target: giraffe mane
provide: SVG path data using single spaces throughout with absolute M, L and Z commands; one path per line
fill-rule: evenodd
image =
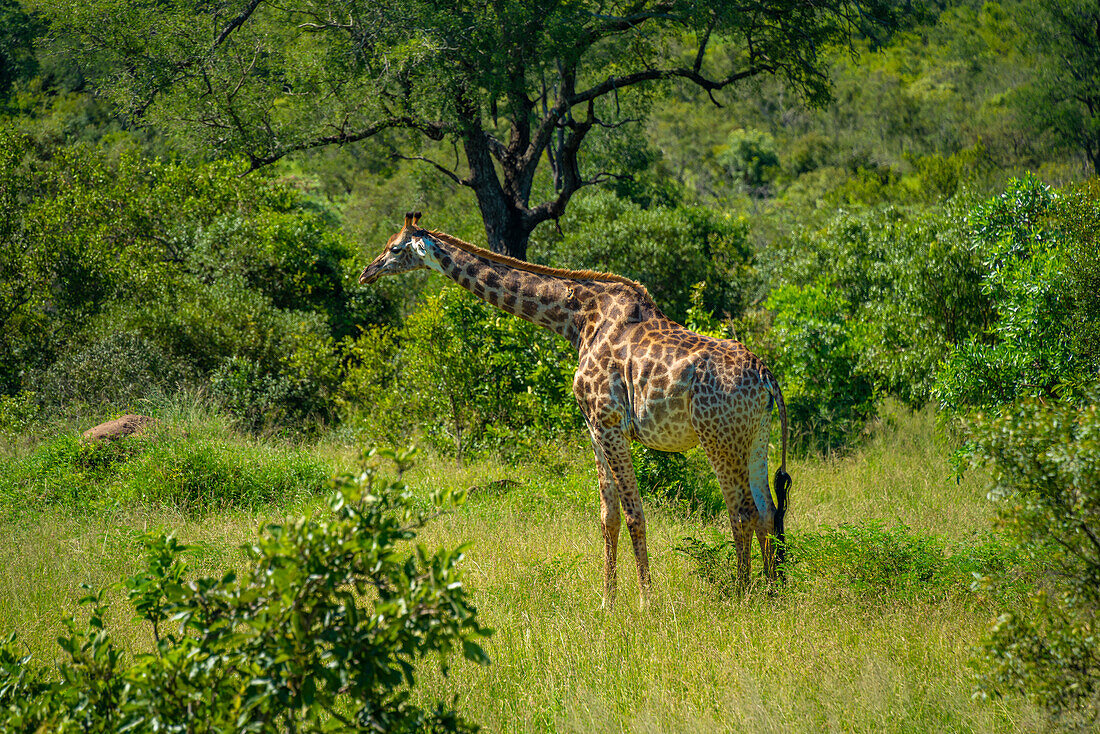
M 589 280 L 620 283 L 632 287 L 648 302 L 655 305 L 655 302 L 644 285 L 634 280 L 616 274 L 590 270 L 569 270 L 540 265 L 497 253 L 467 242 L 448 234 L 434 230 L 426 230 L 429 234 L 470 253 L 488 260 L 509 266 L 518 270 L 574 280 Z

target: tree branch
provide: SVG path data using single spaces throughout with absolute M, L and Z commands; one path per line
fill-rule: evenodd
M 394 147 L 390 144 L 391 156 L 395 160 L 418 161 L 428 163 L 455 183 L 464 186 L 470 186 L 471 182 L 467 179 L 461 178 L 457 173 L 438 162 L 424 156 L 409 156 L 402 154 Z
M 733 73 L 724 78 L 716 80 L 709 79 L 693 69 L 682 68 L 660 69 L 649 69 L 623 76 L 612 76 L 584 91 L 578 93 L 569 100 L 570 106 L 593 100 L 615 90 L 655 80 L 676 78 L 684 79 L 709 92 L 720 90 L 738 81 L 766 72 L 775 72 L 776 66 L 769 64 L 758 64 L 741 71 Z
M 243 9 L 241 13 L 230 22 L 219 34 L 212 44 L 211 50 L 215 49 L 225 41 L 229 35 L 246 22 L 251 15 L 263 0 L 250 0 L 249 4 Z
M 589 99 L 586 119 L 582 121 L 569 121 L 564 124 L 569 128 L 570 132 L 561 148 L 559 160 L 561 185 L 561 189 L 557 197 L 528 210 L 524 215 L 530 230 L 539 223 L 548 219 L 560 217 L 573 194 L 583 187 L 604 179 L 599 175 L 589 180 L 583 179 L 580 174 L 578 154 L 584 138 L 594 125 L 599 124 L 594 111 L 594 101 Z
M 717 13 L 713 13 L 707 27 L 703 37 L 699 44 L 699 46 L 692 69 L 695 73 L 700 73 L 705 54 L 710 38 L 712 32 L 717 22 Z
M 387 119 L 352 132 L 342 131 L 334 135 L 322 136 L 291 145 L 266 155 L 249 154 L 251 171 L 272 163 L 292 153 L 333 144 L 342 145 L 366 139 L 386 130 L 399 128 L 416 130 L 433 140 L 441 140 L 446 132 L 445 125 L 430 123 L 410 117 L 402 116 Z

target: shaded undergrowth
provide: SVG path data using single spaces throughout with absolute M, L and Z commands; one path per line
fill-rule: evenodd
M 1035 586 L 1041 561 L 1010 541 L 992 533 L 950 543 L 938 536 L 914 532 L 905 526 L 886 527 L 881 521 L 871 521 L 859 524 L 847 524 L 810 531 L 788 533 L 787 592 L 825 585 L 835 593 L 838 603 L 869 603 L 916 599 L 934 601 L 972 594 L 975 600 L 991 598 L 1020 598 Z M 711 529 L 702 537 L 688 535 L 674 549 L 690 561 L 693 573 L 713 586 L 721 596 L 735 596 L 738 592 L 735 546 L 729 535 Z M 756 580 L 762 580 L 758 547 L 754 541 Z

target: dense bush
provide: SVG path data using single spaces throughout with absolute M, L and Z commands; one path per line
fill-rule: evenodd
M 992 470 L 990 495 L 999 505 L 1002 524 L 1013 533 L 1027 552 L 1041 555 L 1046 562 L 1044 582 L 1033 595 L 1029 606 L 1014 613 L 1005 613 L 997 620 L 985 645 L 981 689 L 989 695 L 1022 690 L 1049 709 L 1062 725 L 1080 726 L 1085 731 L 1096 725 L 1100 702 L 1100 531 L 1100 390 L 1092 389 L 1083 408 L 1064 403 L 1046 405 L 1029 399 L 1008 406 L 994 414 L 975 416 L 968 427 L 975 462 Z
M 637 442 L 632 442 L 631 447 L 633 465 L 640 491 L 644 499 L 656 506 L 666 507 L 685 515 L 694 515 L 710 520 L 724 516 L 726 508 L 717 477 L 700 447 L 683 453 L 670 453 L 650 449 Z
M 496 309 L 455 286 L 448 285 L 434 295 L 427 295 L 418 309 L 408 317 L 398 345 L 387 346 L 385 333 L 367 332 L 368 343 L 357 342 L 357 366 L 350 368 L 346 394 L 365 393 L 374 379 L 385 396 L 370 398 L 376 420 L 403 423 L 389 427 L 389 431 L 410 430 L 410 417 L 424 427 L 426 438 L 439 448 L 454 454 L 460 463 L 468 453 L 489 449 L 507 450 L 580 426 L 580 417 L 571 394 L 572 375 L 576 365 L 576 354 L 566 341 L 551 332 Z M 380 363 L 374 356 L 388 354 L 392 360 Z
M 153 651 L 124 655 L 129 641 L 121 642 L 109 630 L 103 592 L 90 593 L 83 601 L 93 609 L 86 625 L 69 618 L 58 642 L 64 655 L 49 668 L 19 653 L 13 634 L 0 645 L 0 729 L 23 731 L 77 730 L 90 732 L 357 731 L 417 732 L 474 731 L 445 701 L 430 709 L 410 703 L 410 690 L 416 683 L 416 664 L 438 654 L 443 662 L 454 652 L 483 665 L 489 660 L 477 641 L 488 634 L 469 601 L 458 567 L 462 550 L 440 549 L 431 554 L 422 545 L 411 553 L 407 544 L 428 520 L 400 481 L 384 478 L 368 467 L 362 474 L 339 478 L 330 513 L 268 526 L 261 537 L 247 547 L 247 567 L 216 577 L 193 578 L 181 556 L 188 548 L 164 534 L 146 536 L 147 568 L 123 582 L 131 608 L 152 630 Z
M 182 358 L 170 356 L 164 348 L 137 332 L 119 331 L 104 334 L 88 341 L 75 344 L 64 350 L 42 376 L 38 391 L 44 403 L 52 407 L 65 406 L 71 409 L 83 404 L 93 406 L 113 405 L 128 406 L 163 391 L 169 391 L 193 376 L 192 367 Z
M 716 161 L 730 179 L 738 185 L 743 186 L 749 195 L 759 198 L 767 195 L 769 185 L 779 172 L 780 160 L 776 144 L 771 135 L 754 130 L 737 129 L 730 133 L 725 144 L 716 154 Z
M 821 230 L 806 229 L 785 239 L 761 258 L 761 265 L 774 285 L 811 286 L 827 292 L 829 299 L 844 303 L 842 311 L 868 335 L 858 357 L 860 372 L 872 379 L 879 392 L 894 395 L 916 408 L 929 399 L 936 365 L 947 356 L 955 345 L 984 330 L 990 319 L 991 307 L 981 288 L 982 268 L 979 255 L 971 248 L 968 219 L 970 207 L 965 199 L 928 209 L 872 208 L 836 213 Z
M 385 287 L 366 292 L 350 284 L 359 259 L 357 250 L 338 234 L 334 218 L 288 186 L 260 176 L 241 178 L 236 163 L 187 164 L 122 154 L 116 161 L 94 147 L 65 147 L 39 152 L 27 138 L 8 132 L 0 133 L 0 196 L 4 198 L 0 223 L 0 391 L 10 394 L 45 379 L 41 397 L 59 404 L 76 397 L 94 402 L 123 400 L 148 389 L 176 390 L 180 381 L 204 383 L 216 372 L 220 403 L 242 416 L 247 425 L 332 416 L 339 359 L 335 344 L 364 322 L 391 320 L 396 314 Z M 93 356 L 106 358 L 100 370 Z
M 1003 194 L 976 208 L 974 219 L 975 250 L 983 261 L 982 291 L 993 305 L 994 315 L 987 333 L 974 334 L 951 355 L 937 375 L 936 394 L 942 407 L 959 412 L 973 406 L 995 406 L 1027 396 L 1048 399 L 1079 397 L 1081 390 L 1100 375 L 1100 291 L 1095 287 L 1100 279 L 1100 250 L 1096 246 L 1096 232 L 1100 224 L 1100 194 L 1095 185 L 1057 192 L 1031 177 L 1013 182 Z
M 644 208 L 606 192 L 599 192 L 574 201 L 560 224 L 564 235 L 556 237 L 550 232 L 541 233 L 533 251 L 554 265 L 571 269 L 592 269 L 616 273 L 637 280 L 646 286 L 658 304 L 670 318 L 683 324 L 690 305 L 691 288 L 697 283 L 706 282 L 702 302 L 711 313 L 740 315 L 755 288 L 747 220 L 727 212 L 688 206 Z
M 982 268 L 979 254 L 971 247 L 969 207 L 965 198 L 927 209 L 871 208 L 836 213 L 821 229 L 802 228 L 761 254 L 760 267 L 773 288 L 764 305 L 773 314 L 768 332 L 746 319 L 746 336 L 754 348 L 767 357 L 784 385 L 796 434 L 803 434 L 819 447 L 843 445 L 857 435 L 865 419 L 873 414 L 876 397 L 895 396 L 915 409 L 931 397 L 937 365 L 949 356 L 956 345 L 983 333 L 992 316 L 989 296 L 982 291 Z
M 867 325 L 850 317 L 848 305 L 840 292 L 817 286 L 781 286 L 772 292 L 765 305 L 775 312 L 772 335 L 775 345 L 771 366 L 781 378 L 793 442 L 828 451 L 847 442 L 862 429 L 865 422 L 874 412 L 874 383 L 860 364 L 861 351 L 867 339 Z

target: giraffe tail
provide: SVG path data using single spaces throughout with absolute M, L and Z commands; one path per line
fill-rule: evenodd
M 765 376 L 767 387 L 778 409 L 781 429 L 781 465 L 774 475 L 774 489 L 776 500 L 776 511 L 774 519 L 774 533 L 776 540 L 776 549 L 777 575 L 781 581 L 784 577 L 785 541 L 784 519 L 788 504 L 788 493 L 792 483 L 792 479 L 786 470 L 786 465 L 788 438 L 788 424 L 786 407 L 779 384 L 771 372 L 767 371 Z

